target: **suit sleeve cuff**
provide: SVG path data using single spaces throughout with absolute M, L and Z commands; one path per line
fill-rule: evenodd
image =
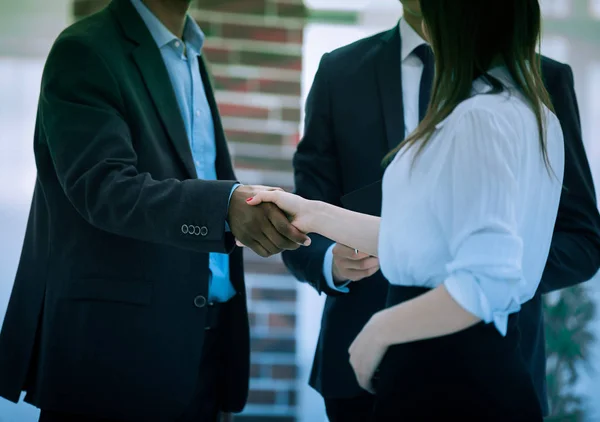
M 349 291 L 348 285 L 352 282 L 348 281 L 340 285 L 336 285 L 333 278 L 333 249 L 335 246 L 334 242 L 327 250 L 325 254 L 323 265 L 323 274 L 326 281 L 328 287 L 333 290 L 337 292 L 344 293 L 348 293 Z
M 234 192 L 241 184 L 237 183 L 232 188 L 229 196 L 228 207 L 229 209 L 229 203 Z M 230 232 L 231 231 L 227 221 L 225 221 L 225 230 L 226 232 Z M 228 212 L 228 209 L 227 210 Z

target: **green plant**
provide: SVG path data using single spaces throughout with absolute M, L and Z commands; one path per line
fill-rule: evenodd
M 577 394 L 575 390 L 582 369 L 590 369 L 590 363 L 588 359 L 591 347 L 595 340 L 594 336 L 589 327 L 596 314 L 596 306 L 590 297 L 585 286 L 579 285 L 545 296 L 544 303 L 545 329 L 547 349 L 547 383 L 551 414 L 545 421 L 560 422 L 583 422 L 585 418 L 585 398 Z

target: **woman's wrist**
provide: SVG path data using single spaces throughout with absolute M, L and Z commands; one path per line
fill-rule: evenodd
M 327 211 L 327 207 L 331 205 L 324 202 L 315 200 L 310 200 L 308 205 L 309 209 L 309 220 L 308 225 L 310 229 L 310 233 L 322 234 L 322 228 L 327 222 L 328 215 Z

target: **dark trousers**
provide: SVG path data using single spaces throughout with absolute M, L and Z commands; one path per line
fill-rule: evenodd
M 329 422 L 367 422 L 371 421 L 375 400 L 375 396 L 366 393 L 365 394 L 357 397 L 345 398 L 325 398 L 324 401 Z
M 220 384 L 221 374 L 223 366 L 221 349 L 221 335 L 217 322 L 220 318 L 216 316 L 209 318 L 212 327 L 206 330 L 197 386 L 192 400 L 182 415 L 173 422 L 221 422 L 220 401 L 220 395 L 222 391 Z M 42 409 L 38 422 L 128 422 L 123 420 L 99 418 L 92 415 L 80 415 L 51 411 Z M 222 310 L 215 310 L 216 314 Z M 143 421 L 147 422 L 156 422 L 154 421 Z
M 379 378 L 374 385 L 377 393 L 372 421 L 387 421 L 404 420 L 414 422 L 425 422 L 455 419 L 464 422 L 542 422 L 542 412 L 530 375 L 525 365 L 519 348 L 520 338 L 518 327 L 518 314 L 509 316 L 508 332 L 503 338 L 493 325 L 480 323 L 470 328 L 452 335 L 389 347 L 379 368 Z M 424 294 L 428 289 L 408 287 L 391 287 L 388 296 L 388 307 Z

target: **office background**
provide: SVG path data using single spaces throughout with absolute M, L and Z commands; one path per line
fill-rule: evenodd
M 303 105 L 322 53 L 393 26 L 402 13 L 397 0 L 195 0 L 191 12 L 208 36 L 204 52 L 210 63 L 216 86 L 217 98 L 239 178 L 243 183 L 275 185 L 293 189 L 291 158 L 302 131 Z M 0 0 L 0 323 L 4 315 L 20 252 L 35 175 L 32 147 L 32 135 L 41 74 L 45 58 L 55 37 L 65 26 L 105 5 L 108 0 Z M 307 385 L 324 300 L 308 287 L 295 282 L 286 272 L 279 257 L 264 260 L 246 251 L 252 332 L 252 374 L 250 400 L 244 414 L 236 417 L 235 421 L 312 422 L 326 421 L 321 400 Z M 545 16 L 543 54 L 572 65 L 574 71 L 586 146 L 596 183 L 600 187 L 600 0 L 542 0 Z M 592 340 L 580 360 L 578 348 L 558 351 L 552 359 L 551 369 L 564 363 L 574 367 L 579 378 L 571 386 L 563 384 L 553 401 L 569 411 L 568 394 L 581 399 L 586 413 L 578 420 L 557 414 L 555 421 L 600 421 L 600 341 Z M 573 343 L 584 334 L 600 339 L 600 314 L 599 310 L 590 321 L 571 321 L 570 330 L 560 334 L 563 344 Z M 0 422 L 32 422 L 37 420 L 37 410 L 23 403 L 16 405 L 0 399 Z M 572 297 L 581 297 L 592 307 L 600 308 L 600 283 L 596 280 L 589 283 Z M 560 294 L 548 299 L 551 306 L 561 300 Z

